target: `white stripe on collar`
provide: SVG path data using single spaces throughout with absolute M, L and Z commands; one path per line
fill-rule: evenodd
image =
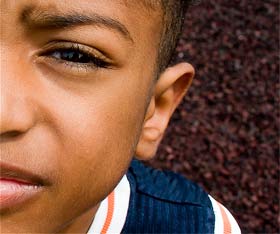
M 223 205 L 218 202 L 212 197 L 209 194 L 208 196 L 211 201 L 215 217 L 215 221 L 214 234 L 241 234 L 241 230 L 236 221 L 232 215 Z
M 125 174 L 119 183 L 112 193 L 108 196 L 102 201 L 96 214 L 92 224 L 89 229 L 88 234 L 99 234 L 112 233 L 117 234 L 115 233 L 120 233 L 125 223 L 128 210 L 130 195 L 130 185 Z

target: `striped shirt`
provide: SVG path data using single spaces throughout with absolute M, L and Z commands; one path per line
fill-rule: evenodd
M 123 229 L 128 218 L 128 214 L 129 208 L 131 202 L 131 196 L 133 191 L 131 184 L 126 175 L 125 175 L 111 194 L 110 194 L 102 201 L 93 221 L 89 229 L 88 234 L 99 233 L 105 234 L 118 233 L 123 233 Z M 213 222 L 214 229 L 212 233 L 217 234 L 237 234 L 241 233 L 240 229 L 236 221 L 231 214 L 223 205 L 218 202 L 212 197 L 209 194 L 208 197 L 212 206 L 212 212 L 214 217 Z M 154 233 L 156 233 L 156 227 Z

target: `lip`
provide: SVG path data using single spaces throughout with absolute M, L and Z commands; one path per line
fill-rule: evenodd
M 13 165 L 8 164 L 0 162 L 0 210 L 2 210 L 13 207 L 17 205 L 21 205 L 37 195 L 42 191 L 42 189 L 47 183 L 43 178 L 38 175 L 26 170 Z

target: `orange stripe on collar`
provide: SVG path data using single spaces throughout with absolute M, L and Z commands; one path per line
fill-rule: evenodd
M 218 205 L 220 209 L 222 216 L 224 227 L 224 234 L 231 234 L 232 232 L 232 230 L 230 222 L 228 217 L 223 207 L 219 202 Z
M 106 220 L 104 224 L 102 229 L 101 234 L 107 234 L 107 232 L 111 223 L 113 216 L 115 205 L 115 197 L 114 190 L 113 193 L 112 191 L 108 197 L 108 206 Z

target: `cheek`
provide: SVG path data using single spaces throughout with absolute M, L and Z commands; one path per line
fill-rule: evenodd
M 142 105 L 137 106 L 135 102 L 123 100 L 122 98 L 115 98 L 107 97 L 106 99 L 94 97 L 89 101 L 84 102 L 79 99 L 73 101 L 59 113 L 59 118 L 58 127 L 61 140 L 66 147 L 65 148 L 68 154 L 79 155 L 80 159 L 89 160 L 113 160 L 114 158 L 123 157 L 130 153 L 130 148 L 134 140 L 136 134 L 140 126 L 141 119 L 141 115 L 135 114 L 143 111 L 141 110 L 136 110 Z M 110 159 L 105 157 L 105 156 L 110 157 Z M 131 109 L 133 106 L 133 112 Z
M 59 195 L 63 194 L 63 198 L 66 204 L 67 199 L 73 199 L 73 197 L 83 197 L 86 206 L 89 201 L 93 203 L 100 200 L 111 191 L 124 173 L 133 155 L 135 141 L 141 128 L 141 124 L 144 113 L 145 99 L 143 99 L 144 94 L 140 93 L 136 95 L 130 88 L 124 89 L 115 88 L 110 90 L 95 92 L 89 95 L 71 95 L 61 92 L 55 96 L 55 100 L 48 102 L 54 104 L 47 106 L 48 118 L 54 131 L 63 151 L 57 153 L 60 178 L 59 184 L 64 186 L 59 188 Z

